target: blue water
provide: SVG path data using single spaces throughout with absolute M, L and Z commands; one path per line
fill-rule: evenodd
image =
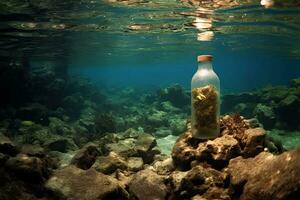
M 223 93 L 248 91 L 271 85 L 284 85 L 288 84 L 290 80 L 300 76 L 300 59 L 292 59 L 278 53 L 268 53 L 264 50 L 256 49 L 251 49 L 232 51 L 228 48 L 215 46 L 213 51 L 199 51 L 199 54 L 212 54 L 214 57 L 213 66 L 221 81 L 221 88 Z M 177 61 L 175 57 L 168 62 L 159 63 L 151 61 L 147 63 L 136 61 L 135 58 L 119 59 L 114 64 L 102 63 L 87 65 L 75 65 L 70 70 L 70 74 L 84 76 L 96 82 L 104 83 L 111 86 L 140 87 L 165 87 L 174 83 L 178 83 L 187 89 L 190 89 L 190 81 L 192 76 L 197 68 L 197 64 L 196 60 L 197 52 L 182 52 L 181 59 Z

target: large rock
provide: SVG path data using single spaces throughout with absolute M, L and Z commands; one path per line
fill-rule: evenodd
M 54 195 L 60 199 L 75 200 L 93 200 L 128 199 L 128 193 L 118 184 L 117 180 L 113 178 L 98 172 L 94 169 L 82 170 L 73 166 L 69 166 L 60 170 L 55 171 L 51 178 L 47 181 L 46 186 Z
M 89 169 L 95 162 L 97 157 L 100 153 L 98 150 L 97 145 L 92 143 L 88 143 L 88 144 L 78 151 L 72 159 L 71 162 L 71 164 L 73 164 L 77 167 L 83 169 Z
M 158 200 L 162 200 L 166 199 L 167 193 L 167 188 L 162 177 L 158 175 L 154 172 L 149 169 L 145 169 L 145 170 L 140 171 L 133 176 L 129 184 L 129 189 L 130 193 L 131 193 L 139 199 L 146 200 L 151 200 L 155 199 Z
M 141 157 L 143 158 L 143 162 L 147 164 L 153 162 L 154 158 L 155 155 L 160 153 L 158 149 L 156 148 L 155 148 L 157 143 L 156 142 L 155 138 L 150 134 L 145 133 L 141 133 L 135 138 L 129 138 L 120 140 L 114 143 L 110 143 L 105 145 L 106 151 L 110 152 L 114 152 L 126 159 L 130 157 Z
M 194 160 L 196 159 L 196 147 L 199 142 L 199 140 L 193 138 L 190 130 L 181 135 L 178 139 L 173 147 L 172 154 L 171 153 L 175 166 L 183 170 L 187 170 L 191 168 L 191 167 L 190 163 Z M 195 144 L 196 143 L 195 147 L 191 144 Z
M 170 101 L 174 106 L 178 107 L 182 107 L 188 104 L 189 104 L 189 96 L 185 93 L 183 89 L 179 84 L 175 84 L 175 85 L 169 87 L 158 91 L 158 96 L 161 101 Z
M 214 167 L 220 169 L 227 165 L 230 159 L 236 157 L 240 154 L 241 150 L 238 142 L 233 136 L 229 135 L 225 135 L 212 140 L 208 140 L 207 142 L 201 143 L 199 145 L 197 149 L 195 150 L 197 151 L 196 156 L 197 160 L 202 161 L 206 161 L 214 165 Z
M 266 133 L 264 129 L 260 128 L 255 128 L 253 129 L 248 129 L 245 131 L 241 142 L 242 142 L 243 150 L 243 157 L 253 157 L 263 151 L 266 145 L 265 143 L 266 141 Z
M 114 172 L 118 169 L 126 169 L 127 167 L 125 160 L 120 156 L 114 152 L 109 152 L 111 153 L 107 156 L 102 156 L 98 157 L 96 161 L 92 167 L 98 171 L 103 173 L 106 174 L 110 174 Z
M 49 169 L 48 163 L 41 159 L 37 157 L 30 157 L 27 155 L 23 154 L 19 154 L 15 157 L 12 157 L 7 160 L 5 164 L 5 167 L 10 171 L 15 173 L 18 177 L 27 182 L 31 182 L 36 183 L 42 182 L 48 178 L 49 173 Z
M 144 163 L 149 163 L 153 162 L 153 158 L 155 154 L 160 153 L 153 149 L 156 145 L 157 144 L 155 139 L 152 135 L 144 133 L 139 135 L 135 144 L 136 144 L 135 148 L 140 156 L 143 158 Z
M 274 112 L 274 109 L 270 106 L 269 106 L 259 103 L 254 110 L 253 113 L 259 121 L 260 122 L 263 124 L 266 129 L 270 129 L 274 128 L 274 126 L 276 122 L 276 116 Z
M 126 158 L 126 157 L 137 156 L 138 154 L 136 150 L 135 149 L 135 139 L 131 138 L 128 138 L 128 139 L 117 141 L 119 142 L 114 143 L 110 143 L 105 145 L 106 151 L 110 152 L 114 152 Z
M 188 129 L 176 142 L 172 151 L 172 156 L 175 166 L 180 169 L 185 170 L 191 169 L 193 163 L 205 163 L 210 165 L 214 168 L 219 170 L 227 166 L 230 159 L 237 157 L 241 155 L 245 157 L 253 157 L 258 154 L 266 148 L 266 143 L 265 130 L 261 128 L 250 128 L 249 126 L 242 117 L 238 115 L 232 116 L 225 116 L 221 119 L 222 125 L 220 136 L 211 140 L 200 140 L 192 137 L 190 126 Z
M 127 166 L 129 170 L 134 171 L 138 171 L 142 169 L 144 164 L 143 159 L 140 157 L 129 157 L 127 160 Z
M 194 167 L 190 170 L 186 172 L 178 172 L 176 171 L 170 175 L 170 181 L 171 187 L 175 189 L 173 190 L 174 194 L 173 194 L 175 199 L 189 199 L 197 194 L 201 196 L 203 195 L 210 196 L 212 191 L 209 189 L 215 188 L 215 191 L 220 189 L 219 193 L 228 197 L 227 191 L 225 190 L 227 178 L 227 175 L 224 173 L 211 168 L 205 168 L 199 165 Z M 220 198 L 215 198 L 218 199 Z
M 239 199 L 244 200 L 273 200 L 294 199 L 298 199 L 300 192 L 300 148 L 277 156 L 270 153 L 263 152 L 253 158 L 244 159 L 240 157 L 231 160 L 228 167 L 228 171 L 230 174 L 230 183 L 235 195 L 240 195 Z
M 77 145 L 74 142 L 71 138 L 67 138 L 58 136 L 53 136 L 53 137 L 46 141 L 43 145 L 45 148 L 51 151 L 58 151 L 63 153 L 67 153 L 66 152 L 78 149 Z

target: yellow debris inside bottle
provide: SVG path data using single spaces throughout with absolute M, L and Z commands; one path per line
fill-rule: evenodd
M 192 104 L 194 112 L 194 116 L 193 127 L 195 135 L 202 136 L 210 136 L 217 135 L 216 131 L 220 130 L 219 129 L 218 111 L 219 107 L 219 101 L 217 89 L 212 85 L 206 85 L 208 86 L 200 87 L 192 89 Z

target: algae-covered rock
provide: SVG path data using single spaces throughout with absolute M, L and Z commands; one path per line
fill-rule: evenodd
M 75 130 L 69 125 L 60 119 L 55 117 L 50 117 L 49 120 L 50 121 L 49 125 L 49 129 L 52 134 L 60 135 L 62 136 L 66 136 L 70 135 L 75 134 Z
M 156 151 L 154 148 L 156 145 L 157 144 L 155 139 L 152 135 L 144 133 L 144 134 L 139 135 L 139 136 L 136 141 L 135 146 L 135 148 L 140 156 L 143 158 L 144 163 L 149 163 L 153 162 L 154 158 L 154 155 L 159 153 L 161 152 Z
M 131 138 L 128 138 L 128 139 L 117 141 L 119 142 L 113 143 L 105 144 L 105 148 L 106 148 L 108 152 L 112 152 L 112 151 L 126 158 L 126 157 L 137 156 L 138 154 L 135 148 L 135 139 Z
M 181 107 L 189 104 L 190 100 L 189 96 L 185 93 L 183 89 L 179 84 L 175 84 L 175 85 L 169 87 L 158 91 L 158 97 L 163 101 L 170 101 L 173 105 L 177 107 Z
M 256 108 L 254 109 L 253 113 L 259 121 L 260 122 L 261 122 L 266 129 L 269 129 L 274 127 L 276 120 L 276 116 L 272 107 L 265 105 L 261 104 L 257 104 Z
M 87 200 L 112 199 L 128 199 L 128 194 L 125 189 L 118 184 L 117 180 L 113 178 L 98 172 L 94 169 L 84 170 L 77 168 L 74 166 L 70 166 L 59 170 L 56 170 L 47 182 L 46 186 L 51 192 L 52 190 L 53 195 L 61 199 Z
M 51 151 L 59 151 L 64 153 L 71 150 L 75 150 L 79 148 L 77 146 L 71 138 L 67 138 L 59 136 L 54 136 L 50 138 L 42 145 L 45 147 L 45 148 Z
M 113 152 L 112 152 L 107 156 L 99 156 L 95 162 L 92 167 L 93 168 L 99 172 L 101 172 L 105 174 L 111 174 L 117 170 L 118 169 L 126 169 L 127 167 L 127 163 L 126 163 L 124 158 Z

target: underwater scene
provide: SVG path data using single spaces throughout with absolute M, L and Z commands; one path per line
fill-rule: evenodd
M 0 200 L 189 200 L 298 200 L 300 196 L 300 0 L 63 0 L 1 0 L 0 8 Z

